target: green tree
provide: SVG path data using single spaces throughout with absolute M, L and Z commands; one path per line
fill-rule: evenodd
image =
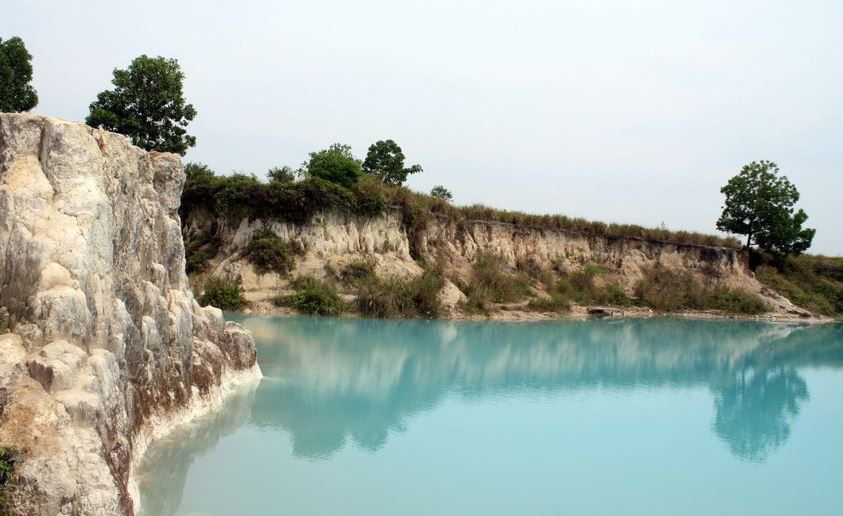
M 310 158 L 303 166 L 302 173 L 308 177 L 319 178 L 349 188 L 357 182 L 362 174 L 361 162 L 352 155 L 350 146 L 337 143 L 326 149 L 310 153 Z
M 430 192 L 430 195 L 436 198 L 442 199 L 448 201 L 452 201 L 453 197 L 450 191 L 441 185 L 437 185 L 432 188 Z
M 289 183 L 295 181 L 295 171 L 290 167 L 285 165 L 281 167 L 274 167 L 268 170 L 267 176 L 270 183 Z
M 193 183 L 206 182 L 214 179 L 216 176 L 213 170 L 208 166 L 199 162 L 189 162 L 184 165 L 184 170 L 187 181 Z
M 391 140 L 381 140 L 371 145 L 368 150 L 367 156 L 363 163 L 363 168 L 365 172 L 376 175 L 387 185 L 402 185 L 406 180 L 408 175 L 421 172 L 422 168 L 418 165 L 413 165 L 407 168 L 404 167 L 404 163 L 405 157 L 400 147 L 396 142 Z
M 5 41 L 0 38 L 0 112 L 17 112 L 28 111 L 34 108 L 38 102 L 37 94 L 31 84 L 33 69 L 31 63 L 32 56 L 26 49 L 22 40 L 18 37 L 13 37 Z
M 112 82 L 114 89 L 101 92 L 90 106 L 90 113 L 86 120 L 86 124 L 129 136 L 134 144 L 149 150 L 171 152 L 184 155 L 187 149 L 195 145 L 196 138 L 187 134 L 186 127 L 195 117 L 197 113 L 192 104 L 187 104 L 183 94 L 183 74 L 177 60 L 142 55 L 132 61 L 127 70 L 114 69 Z
M 746 235 L 746 244 L 748 248 L 754 244 L 767 251 L 784 254 L 799 254 L 808 249 L 815 233 L 815 229 L 801 227 L 808 217 L 802 209 L 795 212 L 793 207 L 799 199 L 799 192 L 786 176 L 780 175 L 778 166 L 774 162 L 762 160 L 745 165 L 739 173 L 728 181 L 721 191 L 726 197 L 722 213 L 716 225 L 717 229 L 736 234 Z

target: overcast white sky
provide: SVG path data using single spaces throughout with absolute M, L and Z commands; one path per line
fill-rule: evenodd
M 402 146 L 409 162 L 423 165 L 425 172 L 410 179 L 410 187 L 424 191 L 439 183 L 451 189 L 458 204 L 482 203 L 501 208 L 558 213 L 595 219 L 712 232 L 723 200 L 719 188 L 749 160 L 773 159 L 799 188 L 810 226 L 818 228 L 812 252 L 843 255 L 843 3 L 839 0 L 750 1 L 597 0 L 366 0 L 236 1 L 146 1 L 141 2 L 1 0 L 0 37 L 21 36 L 34 56 L 35 82 L 41 100 L 35 112 L 82 121 L 97 92 L 110 86 L 111 71 L 143 53 L 178 58 L 186 74 L 186 97 L 200 112 L 190 130 L 199 140 L 186 159 L 205 162 L 219 172 L 245 171 L 263 175 L 271 165 L 299 165 L 309 152 L 336 142 L 349 143 L 361 158 L 371 142 L 392 137 Z

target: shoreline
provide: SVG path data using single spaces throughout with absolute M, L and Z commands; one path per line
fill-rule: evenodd
M 214 386 L 205 394 L 200 394 L 196 386 L 192 386 L 193 392 L 190 401 L 186 404 L 172 411 L 152 415 L 143 424 L 139 431 L 133 436 L 132 445 L 132 453 L 127 490 L 132 501 L 134 514 L 138 514 L 141 508 L 140 497 L 140 490 L 136 477 L 136 471 L 150 445 L 169 434 L 178 428 L 219 409 L 227 398 L 235 391 L 242 389 L 257 389 L 263 376 L 257 360 L 254 365 L 248 369 L 231 371 L 227 369 L 223 373 L 220 383 Z
M 574 305 L 569 312 L 546 312 L 512 309 L 499 309 L 487 314 L 469 314 L 453 310 L 438 317 L 425 320 L 484 322 L 536 322 L 603 319 L 613 320 L 663 318 L 675 318 L 693 320 L 738 320 L 790 324 L 826 324 L 843 323 L 841 319 L 814 315 L 807 317 L 792 314 L 770 313 L 754 315 L 735 314 L 712 311 L 698 311 L 688 310 L 673 312 L 658 311 L 643 307 L 601 307 Z M 258 301 L 243 310 L 227 312 L 234 314 L 246 316 L 308 316 L 290 307 L 279 307 L 264 301 Z M 337 317 L 345 319 L 375 319 L 362 316 L 356 312 L 348 312 Z M 589 313 L 589 309 L 606 309 L 620 313 L 613 315 L 597 315 Z M 383 320 L 413 320 L 399 318 Z

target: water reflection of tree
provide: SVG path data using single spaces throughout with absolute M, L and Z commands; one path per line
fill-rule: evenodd
M 791 423 L 799 413 L 801 404 L 809 398 L 807 385 L 794 369 L 782 367 L 770 370 L 741 370 L 732 385 L 715 390 L 716 418 L 713 426 L 716 434 L 726 442 L 733 454 L 740 458 L 752 461 L 764 461 L 772 451 L 784 444 L 790 435 Z
M 294 454 L 315 459 L 331 456 L 350 439 L 362 448 L 374 452 L 386 443 L 390 432 L 403 431 L 409 416 L 437 405 L 447 395 L 473 397 L 541 394 L 601 388 L 625 389 L 642 386 L 682 388 L 708 385 L 714 394 L 716 414 L 712 429 L 738 458 L 762 462 L 788 439 L 793 421 L 808 398 L 808 388 L 795 367 L 810 365 L 843 366 L 843 325 L 800 328 L 738 322 L 694 322 L 670 320 L 518 325 L 360 321 L 288 320 L 278 325 L 264 319 L 252 321 L 261 346 L 263 373 L 280 381 L 262 386 L 251 415 L 253 424 L 268 428 L 282 428 L 291 434 Z

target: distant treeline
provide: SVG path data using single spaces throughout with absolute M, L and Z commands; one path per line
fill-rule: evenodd
M 304 224 L 317 213 L 329 211 L 365 216 L 376 216 L 392 205 L 401 209 L 406 227 L 411 236 L 424 229 L 432 215 L 436 214 L 458 222 L 466 222 L 478 220 L 513 224 L 520 227 L 559 230 L 610 238 L 635 238 L 684 244 L 740 248 L 740 242 L 734 238 L 684 231 L 672 231 L 665 228 L 649 228 L 637 225 L 605 223 L 560 215 L 539 215 L 496 209 L 480 205 L 456 206 L 444 198 L 412 191 L 405 187 L 385 185 L 376 175 L 365 174 L 349 188 L 315 176 L 296 180 L 290 176 L 265 182 L 252 175 L 238 174 L 220 177 L 203 164 L 187 164 L 187 179 L 182 198 L 182 213 L 185 217 L 194 209 L 199 207 L 209 210 L 214 216 L 231 221 L 243 219 L 274 219 Z

